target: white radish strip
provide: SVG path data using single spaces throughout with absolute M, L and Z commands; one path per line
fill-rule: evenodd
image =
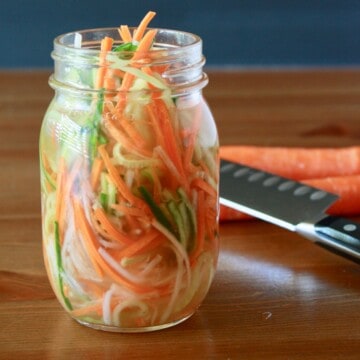
M 80 33 L 76 32 L 74 36 L 74 48 L 81 48 L 82 46 L 82 35 Z
M 135 176 L 135 172 L 132 170 L 128 169 L 126 172 L 124 177 L 125 183 L 127 186 L 127 187 L 131 189 L 132 187 Z
M 177 262 L 177 271 L 174 286 L 170 300 L 166 309 L 163 313 L 160 319 L 160 323 L 165 323 L 173 312 L 174 306 L 181 289 L 182 285 L 182 281 L 184 273 L 184 268 L 182 259 L 178 251 L 174 248 L 174 252 L 176 256 Z
M 187 254 L 185 250 L 182 245 L 178 242 L 174 235 L 169 231 L 162 225 L 157 221 L 154 218 L 151 223 L 154 228 L 155 228 L 165 236 L 180 254 L 185 265 L 187 277 L 187 285 L 188 287 L 191 281 L 191 273 L 189 259 Z
M 140 273 L 141 276 L 144 276 L 150 273 L 154 268 L 157 265 L 161 262 L 162 258 L 163 257 L 159 254 L 157 254 L 153 259 L 148 262 Z
M 111 299 L 113 294 L 113 290 L 111 289 L 109 289 L 105 294 L 103 298 L 102 311 L 103 309 L 103 320 L 106 325 L 112 325 L 111 310 Z
M 121 326 L 120 317 L 120 313 L 126 309 L 127 308 L 138 308 L 140 312 L 142 313 L 138 314 L 143 316 L 148 312 L 148 308 L 146 304 L 141 301 L 137 299 L 128 299 L 123 301 L 115 307 L 115 308 L 112 315 L 112 320 L 115 326 Z
M 105 249 L 99 247 L 98 251 L 99 253 L 108 264 L 110 266 L 115 270 L 123 277 L 132 282 L 138 284 L 144 284 L 144 280 L 142 277 L 136 276 L 132 274 L 123 268 L 111 255 L 107 253 Z
M 123 248 L 123 246 L 117 243 L 114 243 L 110 241 L 107 241 L 101 238 L 102 239 L 99 239 L 100 244 L 105 248 L 107 248 L 119 250 Z

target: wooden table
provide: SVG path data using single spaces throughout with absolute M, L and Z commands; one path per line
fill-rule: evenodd
M 97 331 L 81 326 L 69 318 L 57 302 L 46 277 L 41 250 L 39 171 L 37 150 L 39 129 L 42 118 L 53 92 L 47 85 L 48 72 L 0 72 L 0 341 L 0 359 L 113 359 L 117 358 L 136 359 L 158 358 L 165 359 L 360 359 L 360 266 L 328 252 L 293 233 L 259 221 L 221 224 L 221 251 L 217 274 L 207 298 L 194 316 L 184 323 L 166 330 L 144 334 L 116 334 Z M 210 85 L 204 91 L 216 117 L 222 144 L 239 144 L 323 146 L 360 144 L 360 70 L 347 70 L 210 72 Z

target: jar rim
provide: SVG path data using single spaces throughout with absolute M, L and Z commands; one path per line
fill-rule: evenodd
M 118 27 L 101 27 L 103 28 L 84 29 L 61 34 L 55 37 L 54 42 L 54 46 L 77 52 L 86 52 L 87 54 L 96 56 L 100 51 L 100 44 L 102 39 L 106 36 L 112 37 L 114 40 L 114 45 L 119 45 L 124 43 L 119 34 Z M 200 36 L 190 32 L 180 30 L 163 28 L 147 28 L 146 31 L 153 30 L 158 30 L 153 42 L 158 46 L 147 51 L 148 54 L 156 54 L 165 50 L 169 54 L 174 52 L 187 50 L 197 46 L 202 46 L 202 40 Z M 160 41 L 164 35 L 170 35 L 173 43 L 164 43 Z M 121 50 L 120 53 L 127 54 L 132 54 L 136 51 L 126 50 Z M 132 33 L 137 28 L 135 27 L 129 27 L 129 29 Z M 113 51 L 108 51 L 111 53 L 116 53 Z

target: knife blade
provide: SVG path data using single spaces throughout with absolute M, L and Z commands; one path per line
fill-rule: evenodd
M 224 205 L 276 225 L 297 233 L 310 240 L 336 253 L 360 263 L 360 224 L 349 219 L 327 215 L 326 210 L 338 199 L 337 195 L 306 185 L 302 183 L 251 167 L 224 160 L 220 161 L 220 203 Z

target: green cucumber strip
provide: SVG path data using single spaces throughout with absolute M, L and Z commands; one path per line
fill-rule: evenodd
M 185 237 L 186 240 L 184 246 L 188 251 L 191 244 L 192 246 L 194 236 L 193 227 L 191 223 L 190 216 L 185 203 L 181 201 L 178 206 L 180 215 L 181 215 L 182 220 L 184 229 Z
M 119 45 L 113 49 L 114 52 L 127 51 L 136 51 L 137 49 L 137 45 L 136 45 L 131 42 L 127 42 L 129 43 L 126 43 Z
M 178 207 L 174 201 L 169 201 L 168 206 L 168 208 L 176 224 L 179 236 L 179 241 L 183 246 L 186 250 L 187 246 L 187 239 L 186 235 L 184 222 Z
M 90 124 L 91 126 L 91 132 L 89 142 L 89 152 L 91 161 L 94 159 L 97 151 L 97 147 L 99 143 L 101 144 L 106 143 L 106 139 L 103 134 L 100 133 L 100 129 L 99 127 L 101 119 L 104 103 L 104 90 L 102 90 L 99 94 L 99 99 L 97 100 L 95 112 L 92 119 Z
M 182 188 L 178 188 L 177 191 L 178 194 L 186 206 L 189 216 L 193 233 L 195 238 L 195 236 L 197 232 L 197 226 L 196 215 L 194 209 L 187 196 L 185 192 Z
M 100 193 L 100 198 L 99 196 L 100 203 L 104 210 L 107 211 L 108 207 L 108 194 L 104 193 Z
M 58 270 L 58 278 L 61 295 L 63 298 L 64 302 L 66 306 L 69 310 L 73 310 L 73 308 L 69 299 L 65 296 L 63 286 L 63 282 L 62 275 L 64 271 L 62 264 L 61 251 L 60 241 L 59 226 L 58 221 L 54 221 L 55 231 L 55 240 L 56 258 Z
M 156 203 L 152 196 L 144 186 L 140 186 L 138 189 L 142 197 L 149 206 L 156 219 L 168 230 L 175 235 L 174 230 L 168 218 L 167 218 L 162 210 Z

